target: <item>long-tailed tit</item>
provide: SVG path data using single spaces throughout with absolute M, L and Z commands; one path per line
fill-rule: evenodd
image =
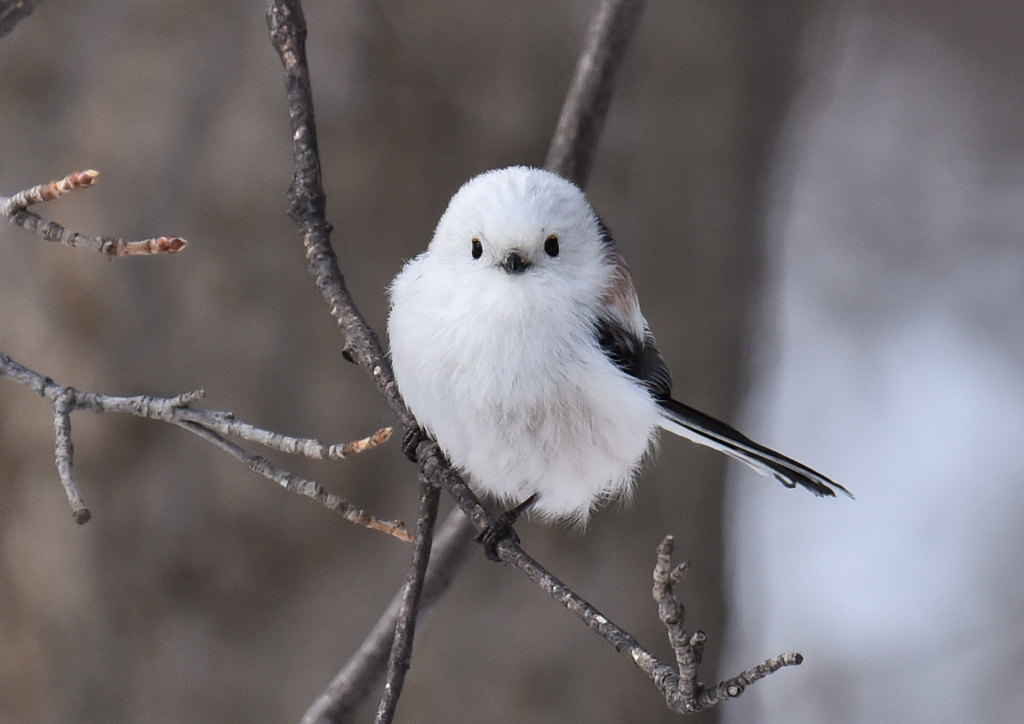
M 643 316 L 626 266 L 607 230 L 578 186 L 552 173 L 522 166 L 485 172 L 466 183 L 451 200 L 426 251 L 407 263 L 392 283 L 389 334 L 395 379 L 409 409 L 475 489 L 511 504 L 534 498 L 532 509 L 546 518 L 584 522 L 598 503 L 630 490 L 636 471 L 660 428 L 723 452 L 790 487 L 801 486 L 822 497 L 846 489 L 807 466 L 750 440 L 732 427 L 670 398 L 671 376 Z

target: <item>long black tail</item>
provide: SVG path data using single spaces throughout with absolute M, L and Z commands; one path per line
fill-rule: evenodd
M 838 490 L 853 498 L 846 488 L 803 464 L 755 442 L 728 425 L 702 412 L 671 399 L 658 400 L 663 412 L 662 428 L 692 441 L 715 449 L 748 465 L 760 474 L 773 476 L 789 489 L 799 485 L 820 496 L 834 497 Z

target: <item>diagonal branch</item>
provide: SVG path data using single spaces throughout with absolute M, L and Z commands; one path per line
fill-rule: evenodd
M 376 333 L 370 328 L 350 297 L 330 240 L 331 227 L 326 218 L 326 198 L 323 190 L 311 86 L 305 48 L 306 26 L 300 0 L 275 0 L 269 9 L 267 20 L 273 46 L 278 53 L 285 70 L 286 89 L 292 132 L 295 171 L 289 191 L 290 215 L 299 228 L 310 272 L 315 278 L 317 287 L 343 333 L 345 357 L 367 369 L 403 428 L 410 429 L 416 426 L 414 418 L 400 398 L 391 368 Z
M 398 591 L 385 611 L 358 649 L 304 715 L 300 724 L 317 724 L 321 722 L 347 722 L 352 720 L 360 705 L 377 685 L 386 668 L 405 591 L 403 587 Z M 444 595 L 458 570 L 467 559 L 474 546 L 476 530 L 461 511 L 456 507 L 436 534 L 419 608 L 419 619 L 423 620 Z
M 390 438 L 391 428 L 381 429 L 369 437 L 349 443 L 328 445 L 317 440 L 280 435 L 236 420 L 231 412 L 194 409 L 188 406 L 203 397 L 203 391 L 194 391 L 171 398 L 159 398 L 143 395 L 127 397 L 85 392 L 60 384 L 21 365 L 0 351 L 0 376 L 26 386 L 53 403 L 55 412 L 55 456 L 59 475 L 72 508 L 75 521 L 84 525 L 91 517 L 72 478 L 73 452 L 70 416 L 74 411 L 114 412 L 167 422 L 178 426 L 210 442 L 243 462 L 250 468 L 292 492 L 311 499 L 356 524 L 386 533 L 405 541 L 413 540 L 401 522 L 380 520 L 326 491 L 316 482 L 277 468 L 264 458 L 248 451 L 222 436 L 231 435 L 275 449 L 316 458 L 330 457 L 337 460 L 372 448 Z
M 545 160 L 545 168 L 571 180 L 581 187 L 585 185 L 591 169 L 594 155 L 610 105 L 613 87 L 626 52 L 644 9 L 647 0 L 603 0 L 589 27 L 584 49 L 580 58 Z
M 696 681 L 705 638 L 701 631 L 688 638 L 682 628 L 682 603 L 673 596 L 673 587 L 685 569 L 685 564 L 668 573 L 673 539 L 669 535 L 659 547 L 655 576 L 654 596 L 659 605 L 659 613 L 669 632 L 669 638 L 676 653 L 679 671 L 661 662 L 627 631 L 619 627 L 588 602 L 551 574 L 527 554 L 514 539 L 506 539 L 497 543 L 496 551 L 503 562 L 519 570 L 606 640 L 619 652 L 626 652 L 637 666 L 648 676 L 663 695 L 669 708 L 676 713 L 687 714 L 710 708 L 728 699 L 740 696 L 747 686 L 785 667 L 799 665 L 803 660 L 801 654 L 786 654 L 778 656 L 708 689 Z

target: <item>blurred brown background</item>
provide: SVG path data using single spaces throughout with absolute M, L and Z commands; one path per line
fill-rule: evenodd
M 392 421 L 363 372 L 342 361 L 340 338 L 309 278 L 295 230 L 284 212 L 292 162 L 281 69 L 267 38 L 263 2 L 45 1 L 0 46 L 0 191 L 7 193 L 86 167 L 102 171 L 101 184 L 43 209 L 77 231 L 134 238 L 173 233 L 191 241 L 186 252 L 166 259 L 116 260 L 48 244 L 13 227 L 0 227 L 0 349 L 39 372 L 79 388 L 116 394 L 172 395 L 202 386 L 208 406 L 275 430 L 333 441 L 358 438 Z M 295 722 L 363 638 L 404 577 L 409 546 L 353 526 L 274 486 L 200 440 L 157 422 L 80 414 L 73 417 L 77 479 L 94 518 L 86 527 L 74 526 L 53 466 L 52 412 L 27 389 L 0 383 L 0 722 Z M 831 57 L 830 30 L 848 19 L 829 3 L 651 2 L 627 57 L 588 190 L 629 261 L 648 319 L 675 374 L 677 398 L 734 421 L 754 363 L 751 327 L 772 324 L 761 304 L 763 272 L 777 264 L 763 245 L 768 174 L 790 104 L 801 88 L 810 107 L 829 90 L 801 84 L 817 60 Z M 387 310 L 384 289 L 401 264 L 424 247 L 448 199 L 465 179 L 484 169 L 515 163 L 541 164 L 595 2 L 484 3 L 455 0 L 421 2 L 307 2 L 310 58 L 334 243 L 352 293 L 369 322 L 383 335 Z M 674 719 L 644 675 L 524 579 L 475 555 L 419 636 L 398 721 L 657 721 Z M 683 442 L 666 439 L 628 507 L 614 506 L 595 517 L 585 536 L 528 523 L 518 526 L 527 550 L 661 657 L 670 656 L 649 592 L 654 547 L 669 532 L 693 565 L 685 593 L 690 621 L 711 637 L 705 679 L 712 679 L 733 607 L 757 619 L 763 601 L 723 597 L 723 458 Z M 326 465 L 267 455 L 384 518 L 415 518 L 416 474 L 394 442 L 352 460 Z M 901 19 L 967 49 L 1011 44 L 1002 9 L 993 2 L 966 32 L 959 16 L 907 10 Z M 752 642 L 755 662 L 801 642 Z M 737 487 L 788 496 L 774 484 L 745 478 Z M 977 62 L 1015 62 L 986 49 Z M 832 472 L 820 455 L 807 461 Z
M 87 166 L 102 170 L 101 186 L 45 210 L 74 229 L 136 238 L 175 233 L 190 240 L 188 251 L 173 258 L 113 262 L 3 229 L 2 348 L 21 362 L 81 390 L 168 395 L 203 386 L 209 405 L 277 430 L 334 440 L 359 437 L 391 420 L 362 372 L 341 361 L 339 337 L 311 283 L 283 198 L 290 176 L 290 145 L 280 66 L 266 36 L 262 3 L 46 3 L 0 44 L 4 186 L 10 191 Z M 82 529 L 72 525 L 53 469 L 51 412 L 31 392 L 6 383 L 2 395 L 3 719 L 13 721 L 295 721 L 360 640 L 403 578 L 408 547 L 345 523 L 301 499 L 284 494 L 214 449 L 172 428 L 137 420 L 75 416 L 76 473 L 95 519 Z M 307 3 L 309 45 L 333 237 L 355 299 L 378 332 L 385 330 L 385 286 L 404 260 L 423 248 L 450 195 L 469 175 L 504 164 L 541 163 L 595 3 Z M 745 307 L 758 270 L 756 182 L 771 132 L 792 86 L 790 60 L 801 18 L 769 11 L 769 3 L 651 4 L 629 54 L 590 186 L 594 203 L 620 240 L 683 397 L 723 416 L 732 415 L 738 395 Z M 407 721 L 610 721 L 668 718 L 662 700 L 634 667 L 519 576 L 475 556 L 421 637 L 399 716 Z M 720 591 L 721 459 L 673 441 L 644 478 L 634 505 L 599 514 L 584 537 L 531 524 L 521 526 L 528 550 L 654 650 L 669 654 L 649 592 L 654 546 L 670 531 L 694 563 L 688 594 L 692 619 L 720 645 L 725 617 Z M 393 443 L 347 463 L 314 465 L 273 457 L 381 516 L 415 518 L 415 472 Z

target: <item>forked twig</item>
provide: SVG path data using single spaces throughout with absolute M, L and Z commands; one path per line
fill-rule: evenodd
M 705 636 L 700 631 L 688 638 L 682 628 L 682 604 L 672 596 L 671 578 L 682 576 L 685 565 L 671 572 L 663 572 L 670 564 L 672 540 L 670 535 L 658 550 L 658 561 L 655 571 L 655 597 L 659 604 L 659 613 L 669 630 L 669 637 L 675 651 L 679 670 L 661 662 L 629 633 L 614 623 L 588 602 L 551 574 L 527 554 L 515 540 L 505 539 L 497 543 L 496 550 L 502 561 L 518 569 L 605 639 L 619 652 L 626 652 L 638 667 L 648 676 L 663 695 L 669 708 L 680 714 L 694 713 L 740 695 L 746 686 L 784 667 L 798 665 L 802 662 L 801 654 L 787 654 L 776 657 L 710 688 L 697 684 L 697 671 L 703 651 Z M 659 589 L 659 579 L 663 576 L 671 583 Z M 668 622 L 664 617 L 669 610 L 673 613 Z M 666 596 L 673 600 L 666 603 Z
M 799 653 L 781 654 L 712 687 L 706 687 L 698 682 L 698 670 L 702 660 L 706 637 L 700 630 L 689 636 L 684 627 L 684 604 L 675 594 L 675 589 L 682 581 L 688 568 L 688 561 L 672 567 L 671 560 L 674 544 L 673 536 L 666 536 L 658 547 L 654 577 L 653 596 L 658 605 L 660 619 L 666 627 L 669 641 L 676 656 L 678 672 L 662 672 L 655 679 L 671 710 L 681 713 L 691 713 L 712 707 L 728 699 L 740 696 L 747 686 L 785 667 L 801 665 L 803 658 Z M 666 666 L 658 663 L 657 668 Z
M 55 199 L 74 190 L 89 188 L 97 181 L 99 173 L 93 169 L 73 173 L 60 180 L 38 185 L 8 197 L 0 197 L 0 216 L 6 217 L 10 222 L 40 236 L 48 241 L 61 243 L 71 247 L 83 247 L 103 253 L 108 257 L 165 254 L 176 253 L 188 244 L 183 238 L 163 236 L 139 241 L 127 241 L 110 237 L 90 237 L 67 229 L 56 222 L 44 220 L 41 216 L 28 210 L 29 206 Z
M 278 469 L 265 459 L 224 438 L 230 435 L 275 449 L 316 458 L 340 459 L 375 447 L 390 438 L 391 428 L 383 428 L 367 438 L 349 443 L 329 445 L 313 439 L 281 435 L 239 421 L 229 412 L 194 409 L 189 406 L 203 397 L 203 391 L 194 391 L 171 398 L 160 398 L 143 395 L 127 397 L 85 392 L 60 384 L 21 365 L 0 351 L 0 376 L 22 384 L 53 403 L 55 412 L 55 456 L 59 475 L 72 508 L 75 521 L 83 525 L 92 515 L 85 505 L 72 477 L 73 455 L 70 414 L 80 410 L 123 413 L 174 424 L 214 444 L 243 462 L 252 469 L 290 491 L 311 499 L 356 524 L 386 533 L 405 541 L 413 540 L 401 521 L 381 520 L 326 491 L 315 481 Z

